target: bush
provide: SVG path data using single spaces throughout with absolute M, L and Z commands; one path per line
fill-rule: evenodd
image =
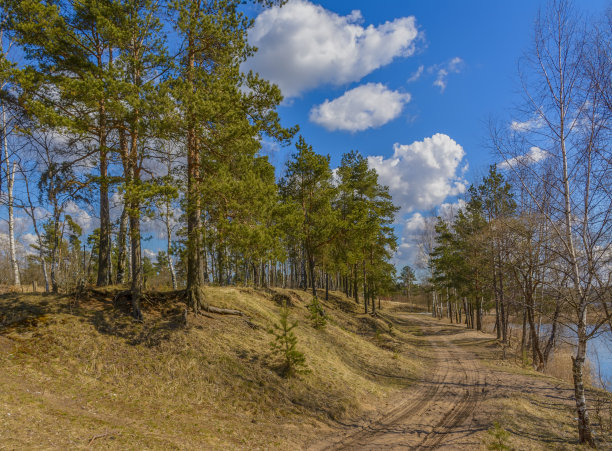
M 288 377 L 300 372 L 306 372 L 305 355 L 297 350 L 297 338 L 292 330 L 298 325 L 297 321 L 290 323 L 289 318 L 289 309 L 284 302 L 280 312 L 279 323 L 274 325 L 269 331 L 275 337 L 271 344 L 272 349 L 274 353 L 280 356 L 283 360 L 282 372 L 284 376 Z

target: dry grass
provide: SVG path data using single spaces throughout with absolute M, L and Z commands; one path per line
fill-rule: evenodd
M 569 384 L 573 384 L 572 361 L 572 356 L 576 354 L 566 346 L 564 346 L 555 350 L 548 363 L 543 373 L 564 381 Z M 584 367 L 584 372 L 583 376 L 585 385 L 590 386 L 593 382 L 591 366 L 590 362 L 587 360 Z
M 148 306 L 144 324 L 133 322 L 123 309 L 111 306 L 113 290 L 93 292 L 77 305 L 71 298 L 30 294 L 4 294 L 0 299 L 0 423 L 3 445 L 9 448 L 72 449 L 91 446 L 114 449 L 180 449 L 299 448 L 338 421 L 361 418 L 375 411 L 401 389 L 414 382 L 423 369 L 410 342 L 412 337 L 394 330 L 384 320 L 356 313 L 357 305 L 337 293 L 323 305 L 330 319 L 324 331 L 310 327 L 307 317 L 308 293 L 287 290 L 261 291 L 246 289 L 210 287 L 206 291 L 207 299 L 216 306 L 241 309 L 250 319 L 230 316 L 190 317 L 186 328 L 180 325 L 182 307 L 169 297 L 167 302 Z M 277 320 L 279 307 L 271 298 L 280 292 L 292 299 L 291 316 L 298 320 L 298 349 L 305 354 L 310 373 L 286 380 L 277 373 L 277 360 L 270 353 L 269 327 Z
M 557 406 L 557 409 L 551 409 L 539 396 L 529 396 L 518 393 L 510 397 L 500 400 L 500 406 L 503 413 L 499 421 L 500 425 L 511 434 L 507 444 L 511 449 L 521 450 L 550 449 L 560 450 L 569 449 L 575 449 L 576 427 L 572 420 L 571 407 Z

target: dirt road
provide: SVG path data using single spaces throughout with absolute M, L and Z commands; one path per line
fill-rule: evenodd
M 400 401 L 378 419 L 362 427 L 349 428 L 344 434 L 314 445 L 311 449 L 328 450 L 433 449 L 480 449 L 483 445 L 483 434 L 491 425 L 497 413 L 491 410 L 491 402 L 484 406 L 487 397 L 494 393 L 498 397 L 519 390 L 525 382 L 522 377 L 504 374 L 482 365 L 470 344 L 481 342 L 489 338 L 473 331 L 466 331 L 465 326 L 451 325 L 423 315 L 411 314 L 395 314 L 387 318 L 399 328 L 417 326 L 421 331 L 425 346 L 430 348 L 429 354 L 435 359 L 432 370 L 427 373 L 419 384 L 410 388 Z M 564 405 L 571 400 L 571 393 L 545 381 L 532 389 L 552 390 Z

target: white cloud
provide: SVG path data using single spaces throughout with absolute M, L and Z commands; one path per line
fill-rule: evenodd
M 155 252 L 152 250 L 145 248 L 144 250 L 143 248 L 143 253 L 144 257 L 149 258 L 152 262 L 156 262 L 157 260 L 157 252 Z
M 94 221 L 91 215 L 85 210 L 79 207 L 75 202 L 69 201 L 66 205 L 65 209 L 65 213 L 71 216 L 72 220 L 81 227 L 84 233 L 86 234 L 94 228 Z
M 422 65 L 420 65 L 417 70 L 407 81 L 409 83 L 417 81 L 422 75 L 424 71 L 424 66 Z
M 466 206 L 466 202 L 462 199 L 458 199 L 455 203 L 442 203 L 438 208 L 438 214 L 445 222 L 449 223 L 453 221 L 460 210 Z
M 19 241 L 19 237 L 15 235 L 15 242 L 14 240 L 16 256 L 18 260 L 24 256 L 25 254 L 29 254 L 33 252 L 33 248 L 27 248 Z M 8 259 L 10 246 L 9 245 L 9 235 L 0 231 L 0 256 L 4 254 Z
M 518 132 L 527 132 L 533 130 L 540 129 L 543 125 L 543 121 L 539 118 L 530 119 L 525 121 L 519 121 L 513 120 L 510 125 L 511 130 Z
M 432 71 L 437 71 L 436 79 L 433 83 L 433 85 L 439 87 L 441 94 L 446 89 L 448 76 L 453 73 L 459 73 L 462 69 L 464 65 L 464 61 L 460 57 L 455 57 L 445 64 L 441 65 L 436 65 L 429 69 Z
M 349 16 L 342 16 L 305 0 L 292 0 L 281 8 L 277 7 L 267 9 L 258 16 L 249 35 L 249 42 L 260 49 L 246 64 L 248 69 L 252 69 L 278 85 L 286 97 L 292 97 L 324 84 L 338 85 L 356 81 L 380 67 L 389 64 L 395 57 L 405 57 L 413 54 L 419 34 L 414 16 L 393 19 L 378 26 L 369 25 L 365 27 L 359 24 L 363 21 L 360 11 L 353 11 Z
M 404 104 L 410 101 L 410 94 L 390 90 L 380 83 L 369 83 L 347 91 L 341 96 L 331 101 L 327 100 L 320 105 L 313 107 L 310 112 L 310 120 L 324 127 L 328 130 L 344 130 L 354 132 L 379 127 L 396 118 L 401 114 Z
M 441 204 L 448 197 L 460 194 L 465 191 L 467 183 L 460 174 L 462 161 L 465 153 L 462 147 L 447 135 L 438 133 L 429 138 L 406 145 L 395 144 L 393 156 L 387 159 L 381 156 L 368 157 L 369 166 L 377 170 L 381 184 L 388 185 L 395 203 L 401 207 L 403 213 L 408 213 L 414 210 L 425 210 Z
M 438 216 L 447 221 L 452 221 L 460 210 L 465 207 L 466 203 L 463 199 L 459 199 L 453 203 L 443 203 L 433 210 L 428 215 L 424 215 L 419 212 L 414 213 L 400 224 L 402 228 L 398 250 L 394 258 L 398 266 L 410 265 L 419 275 L 426 276 L 429 257 L 427 249 L 434 247 L 435 229 Z
M 538 147 L 534 146 L 525 154 L 510 158 L 498 164 L 498 168 L 505 170 L 510 169 L 517 166 L 521 166 L 530 165 L 541 161 L 545 159 L 549 156 L 548 152 L 541 149 Z
M 20 240 L 23 245 L 24 245 L 24 250 L 26 254 L 34 254 L 38 252 L 38 251 L 33 248 L 32 246 L 38 246 L 39 245 L 37 236 L 35 234 L 31 233 L 27 233 L 23 235 L 22 235 Z
M 426 262 L 421 265 L 419 238 L 425 229 L 427 218 L 417 212 L 404 222 L 402 233 L 400 237 L 400 243 L 394 259 L 396 264 L 401 267 L 408 265 L 415 269 L 422 266 L 426 266 Z

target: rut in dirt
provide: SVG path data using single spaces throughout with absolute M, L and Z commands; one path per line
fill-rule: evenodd
M 468 352 L 452 343 L 450 336 L 459 331 L 455 329 L 440 329 L 438 325 L 409 318 L 402 318 L 397 326 L 418 326 L 424 330 L 423 338 L 427 340 L 432 349 L 434 365 L 422 382 L 407 390 L 405 398 L 380 418 L 364 427 L 351 431 L 342 438 L 322 446 L 315 446 L 314 449 L 333 450 L 418 449 L 451 448 L 471 446 L 479 446 L 480 442 L 473 436 L 476 431 L 473 416 L 479 403 L 486 395 L 486 372 L 481 369 L 473 356 Z

